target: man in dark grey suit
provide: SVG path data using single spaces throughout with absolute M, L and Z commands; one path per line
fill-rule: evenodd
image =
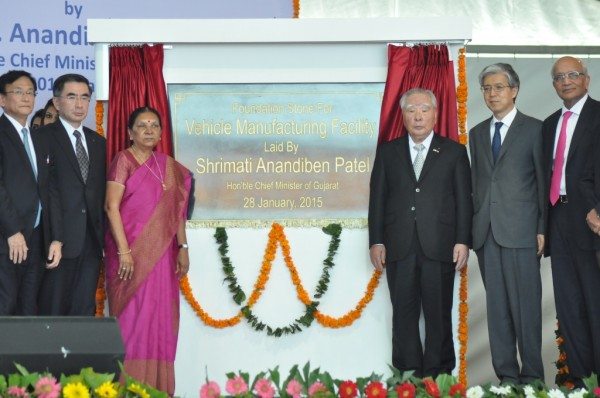
M 455 365 L 451 315 L 455 270 L 461 270 L 466 265 L 471 237 L 472 210 L 470 172 L 466 149 L 458 143 L 434 134 L 433 129 L 437 119 L 436 98 L 430 90 L 412 89 L 405 93 L 400 100 L 404 123 L 409 135 L 378 146 L 370 182 L 369 221 L 370 258 L 374 267 L 381 271 L 385 265 L 393 310 L 392 363 L 399 370 L 413 370 L 417 376 L 436 376 L 441 373 L 451 373 Z M 423 351 L 418 326 L 421 307 L 425 321 L 425 346 Z
M 53 88 L 53 102 L 59 114 L 59 120 L 40 128 L 38 134 L 47 139 L 51 164 L 50 175 L 51 179 L 56 185 L 61 205 L 62 222 L 61 227 L 63 242 L 63 258 L 57 267 L 46 270 L 40 292 L 39 306 L 41 315 L 64 315 L 93 316 L 95 312 L 95 295 L 103 249 L 104 204 L 106 181 L 106 156 L 105 139 L 92 130 L 81 125 L 87 115 L 91 99 L 92 89 L 88 80 L 83 76 L 76 74 L 65 74 L 56 79 Z
M 487 66 L 478 76 L 485 102 L 493 115 L 476 126 L 469 132 L 474 209 L 473 226 L 473 248 L 476 252 L 486 292 L 489 340 L 495 373 L 502 383 L 527 384 L 535 380 L 544 380 L 543 364 L 541 354 L 541 283 L 539 259 L 544 247 L 545 219 L 544 212 L 546 201 L 541 128 L 541 121 L 525 115 L 516 109 L 515 104 L 520 84 L 518 75 L 509 64 L 500 63 Z M 517 345 L 521 359 L 521 369 L 517 358 Z

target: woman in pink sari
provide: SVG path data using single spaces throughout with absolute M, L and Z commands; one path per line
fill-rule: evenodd
M 173 396 L 175 387 L 174 366 L 179 324 L 179 300 L 178 279 L 187 273 L 189 266 L 185 225 L 191 178 L 191 172 L 170 157 L 153 151 L 161 136 L 161 121 L 157 110 L 145 107 L 136 109 L 129 117 L 128 129 L 132 145 L 116 155 L 109 169 L 105 205 L 110 227 L 105 238 L 105 257 L 110 315 L 117 316 L 126 350 L 125 373 Z

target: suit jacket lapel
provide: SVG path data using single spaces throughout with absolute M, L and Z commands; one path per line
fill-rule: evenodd
M 556 138 L 556 131 L 559 119 L 561 114 L 561 110 L 559 110 L 551 115 L 547 124 L 551 130 L 543 133 L 547 135 L 544 140 L 545 148 L 544 148 L 546 159 L 545 157 L 546 172 L 547 176 L 551 176 L 552 172 L 554 157 L 554 146 Z
M 494 165 L 491 145 L 490 130 L 490 126 L 492 119 L 491 117 L 485 121 L 486 122 L 481 125 L 481 129 L 476 133 L 483 135 L 483 139 L 480 141 L 480 145 L 484 145 L 483 152 L 490 166 L 492 169 Z
M 589 98 L 589 96 L 582 108 L 581 114 L 579 116 L 574 130 L 569 149 L 567 156 L 567 163 L 569 162 L 573 155 L 579 143 L 584 135 L 588 133 L 587 131 L 589 124 L 589 119 L 592 117 Z
M 423 179 L 432 166 L 438 158 L 441 151 L 441 141 L 438 136 L 434 133 L 430 148 L 427 153 L 423 167 L 420 174 L 419 181 Z M 413 174 L 414 176 L 414 171 Z
M 92 168 L 96 165 L 102 164 L 100 159 L 96 156 L 100 155 L 94 149 L 98 140 L 97 133 L 91 131 L 84 127 L 83 129 L 86 139 L 87 147 L 87 151 L 89 160 L 88 183 L 92 177 L 93 173 L 91 173 Z
M 32 166 L 28 156 L 23 142 L 20 136 L 20 133 L 16 130 L 14 126 L 7 117 L 3 114 L 0 120 L 2 123 L 7 136 L 10 140 L 15 148 L 15 149 L 23 164 L 29 165 L 29 169 L 32 177 L 35 181 L 35 174 Z M 31 138 L 31 134 L 29 134 L 30 140 Z
M 511 125 L 508 130 L 503 142 L 501 146 L 500 152 L 498 156 L 497 163 L 500 161 L 510 145 L 516 141 L 518 134 L 519 127 L 523 122 L 523 115 L 518 111 Z M 490 145 L 490 152 L 491 150 L 491 143 Z
M 69 162 L 74 169 L 78 177 L 83 184 L 83 177 L 82 177 L 80 168 L 73 147 L 69 138 L 66 130 L 60 121 L 54 123 L 55 127 L 56 127 L 53 131 L 55 140 L 58 142 Z
M 410 151 L 408 146 L 409 144 L 408 136 L 406 135 L 395 141 L 395 146 L 401 160 L 399 163 L 401 168 L 405 167 L 408 172 L 407 173 L 412 179 L 416 183 L 416 179 L 411 159 Z M 401 165 L 404 164 L 404 166 Z

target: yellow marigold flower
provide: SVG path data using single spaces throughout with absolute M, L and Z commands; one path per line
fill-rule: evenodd
M 150 396 L 148 392 L 142 387 L 139 384 L 133 383 L 127 387 L 127 390 L 137 395 L 138 397 L 143 398 L 150 398 Z
M 70 383 L 64 386 L 62 393 L 64 398 L 90 398 L 90 394 L 88 388 L 80 382 Z
M 97 396 L 103 398 L 114 398 L 116 397 L 118 392 L 113 383 L 107 381 L 103 383 L 97 388 L 94 391 Z

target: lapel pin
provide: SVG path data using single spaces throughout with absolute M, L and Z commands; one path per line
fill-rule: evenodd
M 440 152 L 439 148 L 433 148 L 433 150 L 432 148 L 433 152 L 438 153 Z

